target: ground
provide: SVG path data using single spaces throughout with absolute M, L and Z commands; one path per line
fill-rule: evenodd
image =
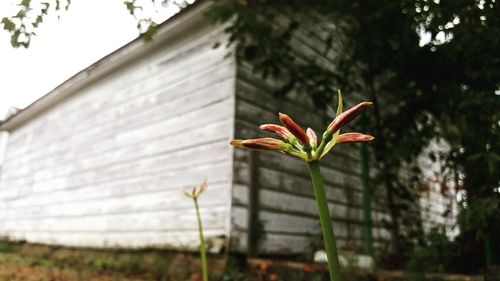
M 171 251 L 150 249 L 133 250 L 113 249 L 100 250 L 92 249 L 70 248 L 4 241 L 0 243 L 0 281 L 89 281 L 110 281 L 114 280 L 135 281 L 155 280 L 176 281 L 201 281 L 199 273 L 199 261 L 197 253 L 183 253 Z M 310 265 L 296 262 L 293 269 L 287 267 L 277 268 L 273 262 L 266 260 L 256 260 L 252 263 L 234 256 L 214 255 L 209 256 L 210 281 L 313 281 L 328 280 L 325 270 L 316 270 Z
M 88 270 L 82 271 L 67 267 L 59 267 L 48 264 L 39 264 L 35 261 L 29 261 L 12 254 L 1 254 L 0 259 L 0 280 L 5 281 L 19 280 L 32 281 L 47 281 L 80 280 L 103 281 L 122 280 L 133 281 L 146 280 L 139 278 L 129 278 L 119 274 L 113 274 L 105 272 L 87 271 Z
M 71 248 L 32 244 L 21 242 L 0 241 L 0 281 L 113 281 L 117 280 L 128 281 L 202 281 L 199 274 L 200 268 L 198 254 L 154 249 L 127 250 L 119 249 L 93 249 Z M 210 281 L 318 281 L 329 280 L 325 264 L 313 264 L 275 259 L 271 260 L 263 259 L 245 259 L 221 254 L 209 256 Z M 343 281 L 400 281 L 404 280 L 447 281 L 479 281 L 484 279 L 480 276 L 465 276 L 441 274 L 430 274 L 425 277 L 419 274 L 411 275 L 402 271 L 369 271 L 352 268 L 342 268 Z
M 0 245 L 0 281 L 6 280 L 11 281 L 15 280 L 38 281 L 76 281 L 85 280 L 106 281 L 117 280 L 132 281 L 155 280 L 198 280 L 197 270 L 199 262 L 195 254 L 178 253 L 169 251 L 141 250 L 134 251 L 112 250 L 77 249 L 21 243 L 3 242 Z M 211 261 L 212 268 L 219 269 L 221 261 L 213 257 Z

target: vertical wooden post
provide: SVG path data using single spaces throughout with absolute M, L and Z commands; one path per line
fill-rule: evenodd
M 487 268 L 494 264 L 494 254 L 492 249 L 493 249 L 492 245 L 492 241 L 489 234 L 486 229 L 486 233 L 484 235 L 483 240 L 485 255 L 485 263 Z
M 373 256 L 373 250 L 372 219 L 372 210 L 371 203 L 372 191 L 370 187 L 370 180 L 369 176 L 370 172 L 369 161 L 369 154 L 368 147 L 366 142 L 361 142 L 361 155 L 362 173 L 361 173 L 363 189 L 362 197 L 363 205 L 363 218 L 364 222 L 363 233 L 363 245 L 364 253 L 367 255 Z M 365 132 L 367 131 L 367 119 L 363 114 L 362 119 L 362 131 Z
M 248 219 L 247 248 L 248 246 L 247 252 L 249 257 L 254 257 L 258 255 L 258 251 L 259 235 L 261 231 L 259 224 L 259 153 L 256 151 L 250 151 L 249 164 L 250 173 L 249 192 Z

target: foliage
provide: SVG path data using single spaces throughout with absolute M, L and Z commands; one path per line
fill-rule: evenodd
M 486 198 L 469 200 L 468 205 L 461 208 L 458 218 L 458 225 L 460 226 L 461 232 L 459 239 L 463 240 L 464 244 L 471 248 L 476 248 L 476 251 L 482 251 L 485 257 L 483 265 L 489 266 L 498 262 L 499 262 L 500 244 L 495 237 L 500 237 L 500 194 L 495 194 Z M 483 247 L 479 246 L 481 242 Z
M 500 222 L 497 220 L 491 219 L 500 217 L 500 196 L 494 196 L 484 199 L 478 199 L 469 206 L 467 207 L 463 207 L 459 215 L 458 221 L 462 231 L 468 232 L 473 231 L 477 234 L 476 239 L 484 238 L 483 236 L 491 231 L 496 231 L 500 230 Z
M 467 207 L 462 206 L 458 217 L 458 225 L 461 231 L 458 236 L 451 240 L 442 228 L 434 228 L 426 235 L 424 244 L 417 247 L 412 253 L 407 266 L 410 271 L 419 272 L 452 272 L 469 274 L 476 273 L 478 268 L 484 268 L 487 261 L 475 258 L 488 255 L 487 250 L 482 243 L 489 237 L 498 237 L 500 234 L 500 221 L 497 219 L 500 215 L 500 200 L 499 196 L 493 196 L 485 199 L 480 199 L 474 202 Z M 500 244 L 496 243 L 495 239 L 491 239 L 490 259 L 495 260 L 495 254 L 500 252 Z
M 1 21 L 5 30 L 11 34 L 11 45 L 14 47 L 21 47 L 28 48 L 32 37 L 36 35 L 34 31 L 37 28 L 42 24 L 45 16 L 49 15 L 50 12 L 56 12 L 62 10 L 68 10 L 71 0 L 67 0 L 63 2 L 61 0 L 49 1 L 51 0 L 43 1 L 21 0 L 18 5 L 19 8 L 17 13 L 11 17 L 3 17 Z
M 329 102 L 336 86 L 368 94 L 375 106 L 375 115 L 371 121 L 376 137 L 374 153 L 379 169 L 379 181 L 387 190 L 387 201 L 390 207 L 395 265 L 404 261 L 404 248 L 411 246 L 421 232 L 413 217 L 409 215 L 417 198 L 413 187 L 401 174 L 421 153 L 432 139 L 442 139 L 450 144 L 450 152 L 441 156 L 449 179 L 455 179 L 456 187 L 465 189 L 468 208 L 475 204 L 474 197 L 487 198 L 494 195 L 500 182 L 499 167 L 499 112 L 500 62 L 498 50 L 500 46 L 499 33 L 500 5 L 494 1 L 392 1 L 341 1 L 316 0 L 312 1 L 223 1 L 212 11 L 212 17 L 219 22 L 232 21 L 227 30 L 236 48 L 236 56 L 241 61 L 250 61 L 255 72 L 266 78 L 284 81 L 277 94 L 295 91 L 310 95 L 316 105 L 321 107 Z M 333 70 L 313 59 L 307 60 L 294 56 L 293 39 L 300 32 L 307 32 L 307 37 L 320 39 L 315 41 L 326 57 L 331 49 L 336 55 L 332 59 L 337 67 Z M 334 24 L 337 28 L 332 30 L 320 29 L 322 33 L 329 31 L 328 37 L 310 31 L 307 26 L 323 26 L 325 22 Z M 413 169 L 415 184 L 419 177 L 419 168 L 414 165 Z M 379 111 L 382 104 L 389 109 L 384 112 Z M 283 13 L 287 15 L 288 21 L 282 22 Z M 431 36 L 429 42 L 422 39 L 427 35 Z M 410 231 L 403 231 L 401 225 Z M 489 221 L 499 218 L 489 217 Z
M 28 48 L 33 37 L 36 36 L 35 30 L 43 23 L 45 18 L 54 14 L 60 17 L 62 11 L 67 11 L 71 5 L 71 0 L 18 0 L 18 8 L 15 15 L 3 17 L 0 22 L 3 26 L 3 29 L 9 33 L 11 37 L 11 45 L 15 48 L 23 47 Z M 173 9 L 179 10 L 184 8 L 189 4 L 185 1 L 179 0 L 151 0 L 147 1 L 133 0 L 123 0 L 124 7 L 137 21 L 137 28 L 143 34 L 145 39 L 150 40 L 156 31 L 157 23 L 153 21 L 151 13 L 145 13 L 146 7 L 150 10 L 154 10 L 157 6 L 164 6 Z
M 410 256 L 406 269 L 411 272 L 449 272 L 465 274 L 478 274 L 478 268 L 485 268 L 484 260 L 477 258 L 485 255 L 485 250 L 481 244 L 469 242 L 476 240 L 476 231 L 462 231 L 458 236 L 451 240 L 441 228 L 434 228 L 425 237 L 425 243 L 416 247 Z M 494 252 L 498 252 L 500 249 L 497 244 Z M 480 273 L 484 272 L 482 269 Z
M 459 255 L 460 249 L 448 238 L 443 230 L 439 228 L 433 228 L 426 236 L 426 244 L 418 247 L 413 252 L 408 264 L 408 269 L 413 272 L 448 272 L 451 270 L 451 266 L 454 261 Z

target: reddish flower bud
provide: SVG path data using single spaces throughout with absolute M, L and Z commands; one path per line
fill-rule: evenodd
M 230 145 L 238 147 L 243 148 L 243 143 L 242 145 L 243 140 L 235 139 L 236 140 L 231 140 L 230 143 Z
M 259 138 L 259 139 L 237 140 L 233 140 L 229 143 L 234 146 L 250 149 L 265 150 L 274 150 L 283 151 L 290 147 L 290 145 L 280 140 L 272 138 Z
M 279 118 L 282 124 L 297 138 L 302 145 L 306 145 L 309 144 L 309 139 L 307 135 L 301 127 L 291 119 L 288 115 L 281 113 L 279 113 Z
M 316 148 L 317 144 L 317 136 L 315 132 L 311 128 L 307 128 L 306 133 L 309 139 L 310 143 L 310 145 L 314 148 Z
M 284 139 L 288 140 L 291 137 L 293 137 L 292 133 L 285 127 L 279 125 L 271 124 L 262 124 L 264 125 L 260 125 L 260 129 L 264 130 L 265 131 L 273 132 L 279 135 Z
M 207 181 L 205 180 L 200 186 L 189 188 L 183 188 L 183 191 L 185 195 L 191 198 L 196 200 L 202 193 L 206 191 L 207 187 Z
M 363 142 L 370 141 L 374 139 L 374 137 L 370 135 L 358 133 L 347 133 L 339 135 L 339 136 L 336 143 L 339 144 L 346 143 L 359 142 Z
M 337 116 L 330 124 L 326 130 L 333 133 L 337 131 L 343 126 L 355 118 L 363 111 L 372 105 L 372 103 L 370 102 L 362 102 Z

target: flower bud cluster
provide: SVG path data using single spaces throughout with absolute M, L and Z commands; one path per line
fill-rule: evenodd
M 310 128 L 305 131 L 289 116 L 279 112 L 279 119 L 282 125 L 270 124 L 266 124 L 259 126 L 262 130 L 275 133 L 280 136 L 283 140 L 272 138 L 262 138 L 242 140 L 233 140 L 229 143 L 234 146 L 248 149 L 263 150 L 271 150 L 295 156 L 309 162 L 319 160 L 325 155 L 337 144 L 371 141 L 375 138 L 373 136 L 360 133 L 350 133 L 340 134 L 340 129 L 349 122 L 357 117 L 362 112 L 373 104 L 370 102 L 363 102 L 342 113 L 342 97 L 339 90 L 339 101 L 336 118 L 331 122 L 325 131 L 322 136 L 321 142 L 318 143 L 318 138 L 315 132 Z

